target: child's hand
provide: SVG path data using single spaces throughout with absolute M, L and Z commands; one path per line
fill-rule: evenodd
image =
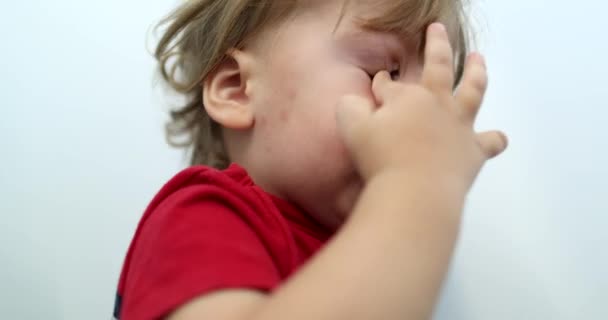
M 425 62 L 420 83 L 407 84 L 391 81 L 389 74 L 383 71 L 376 75 L 373 82 L 373 90 L 378 105 L 361 97 L 345 96 L 337 110 L 338 127 L 360 173 L 366 181 L 382 172 L 391 171 L 403 172 L 408 176 L 423 179 L 430 183 L 456 183 L 464 193 L 468 191 L 485 161 L 502 153 L 508 147 L 505 135 L 497 131 L 475 134 L 473 125 L 487 87 L 487 77 L 485 64 L 480 54 L 471 54 L 467 60 L 462 83 L 457 92 L 453 95 L 454 72 L 452 51 L 445 28 L 440 24 L 433 24 L 428 28 L 425 52 Z

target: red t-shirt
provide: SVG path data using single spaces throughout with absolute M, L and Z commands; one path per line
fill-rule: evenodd
M 192 167 L 179 173 L 164 186 L 152 201 L 142 217 L 127 254 L 119 282 L 114 314 L 120 320 L 158 319 L 168 315 L 171 311 L 198 296 L 218 289 L 235 288 L 247 288 L 269 291 L 276 287 L 318 250 L 331 234 L 302 211 L 290 204 L 265 192 L 253 182 L 244 169 L 234 164 L 222 171 L 202 166 Z

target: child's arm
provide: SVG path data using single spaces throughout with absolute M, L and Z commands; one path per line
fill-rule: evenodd
M 349 97 L 339 112 L 340 129 L 366 184 L 352 215 L 333 240 L 277 291 L 269 295 L 246 290 L 221 291 L 199 298 L 177 310 L 170 318 L 176 320 L 213 319 L 255 320 L 313 319 L 317 320 L 390 319 L 430 319 L 457 237 L 464 198 L 484 161 L 502 152 L 507 141 L 495 132 L 476 135 L 472 127 L 485 90 L 486 82 L 485 66 L 479 56 L 469 57 L 462 86 L 456 96 L 452 95 L 453 72 L 452 55 L 445 31 L 436 24 L 429 28 L 422 81 L 419 85 L 406 85 L 392 82 L 385 71 L 374 78 L 373 90 L 380 108 L 359 98 Z
M 275 294 L 268 296 L 252 291 L 224 291 L 199 298 L 173 315 L 174 320 L 216 319 L 221 320 L 266 320 L 329 319 L 333 320 L 376 319 L 428 319 L 447 265 L 458 228 L 461 199 L 446 200 L 447 190 L 415 187 L 404 189 L 404 180 L 413 186 L 425 184 L 404 175 L 387 174 L 371 180 L 361 197 L 354 215 L 329 244 Z

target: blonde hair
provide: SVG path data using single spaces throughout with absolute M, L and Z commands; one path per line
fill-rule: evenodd
M 226 53 L 232 48 L 242 48 L 246 41 L 253 39 L 259 33 L 275 24 L 285 20 L 287 16 L 293 13 L 300 2 L 306 2 L 310 5 L 311 0 L 188 0 L 160 22 L 157 28 L 166 27 L 155 51 L 162 79 L 172 89 L 185 98 L 184 104 L 170 112 L 171 119 L 166 126 L 167 141 L 174 147 L 183 147 L 190 151 L 190 165 L 202 164 L 218 168 L 226 168 L 230 162 L 224 146 L 221 126 L 212 120 L 205 111 L 203 104 L 202 82 L 226 57 Z M 382 10 L 380 15 L 361 21 L 361 27 L 372 30 L 396 33 L 408 39 L 420 36 L 428 24 L 437 21 L 443 21 L 450 30 L 453 48 L 455 48 L 457 80 L 461 77 L 467 46 L 467 39 L 464 0 L 382 0 L 378 5 Z M 424 39 L 420 38 L 419 51 L 424 47 Z M 343 11 L 343 15 L 350 0 L 346 0 Z

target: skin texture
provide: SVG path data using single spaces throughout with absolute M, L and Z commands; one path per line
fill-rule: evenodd
M 391 69 L 394 79 L 404 83 L 418 80 L 421 66 L 416 52 L 398 37 L 387 34 L 366 32 L 355 26 L 354 17 L 359 15 L 356 9 L 347 12 L 336 30 L 336 25 L 341 13 L 341 1 L 330 1 L 324 5 L 300 12 L 282 26 L 279 31 L 272 31 L 262 37 L 251 47 L 235 55 L 236 62 L 240 62 L 240 69 L 247 69 L 246 86 L 249 90 L 243 99 L 254 120 L 251 125 L 240 130 L 228 129 L 225 133 L 230 158 L 245 167 L 256 183 L 268 191 L 297 205 L 330 228 L 337 228 L 350 212 L 361 190 L 362 182 L 337 130 L 335 116 L 337 104 L 344 95 L 353 94 L 372 101 L 371 77 L 380 70 Z
M 245 166 L 256 182 L 268 190 L 299 205 L 328 226 L 343 224 L 336 236 L 296 274 L 277 291 L 269 294 L 245 290 L 224 290 L 202 296 L 179 308 L 169 318 L 178 320 L 201 319 L 430 319 L 457 238 L 464 199 L 485 161 L 503 152 L 507 145 L 506 137 L 498 132 L 477 133 L 472 129 L 487 86 L 486 66 L 480 54 L 471 54 L 467 60 L 463 81 L 458 91 L 453 93 L 453 55 L 445 28 L 439 24 L 432 24 L 427 31 L 424 65 L 408 49 L 411 45 L 387 34 L 370 34 L 357 29 L 351 21 L 357 10 L 347 14 L 339 28 L 334 32 L 340 6 L 330 0 L 323 10 L 300 13 L 279 29 L 263 35 L 253 47 L 231 52 L 231 57 L 205 83 L 205 105 L 209 114 L 226 128 L 225 135 L 231 157 Z

